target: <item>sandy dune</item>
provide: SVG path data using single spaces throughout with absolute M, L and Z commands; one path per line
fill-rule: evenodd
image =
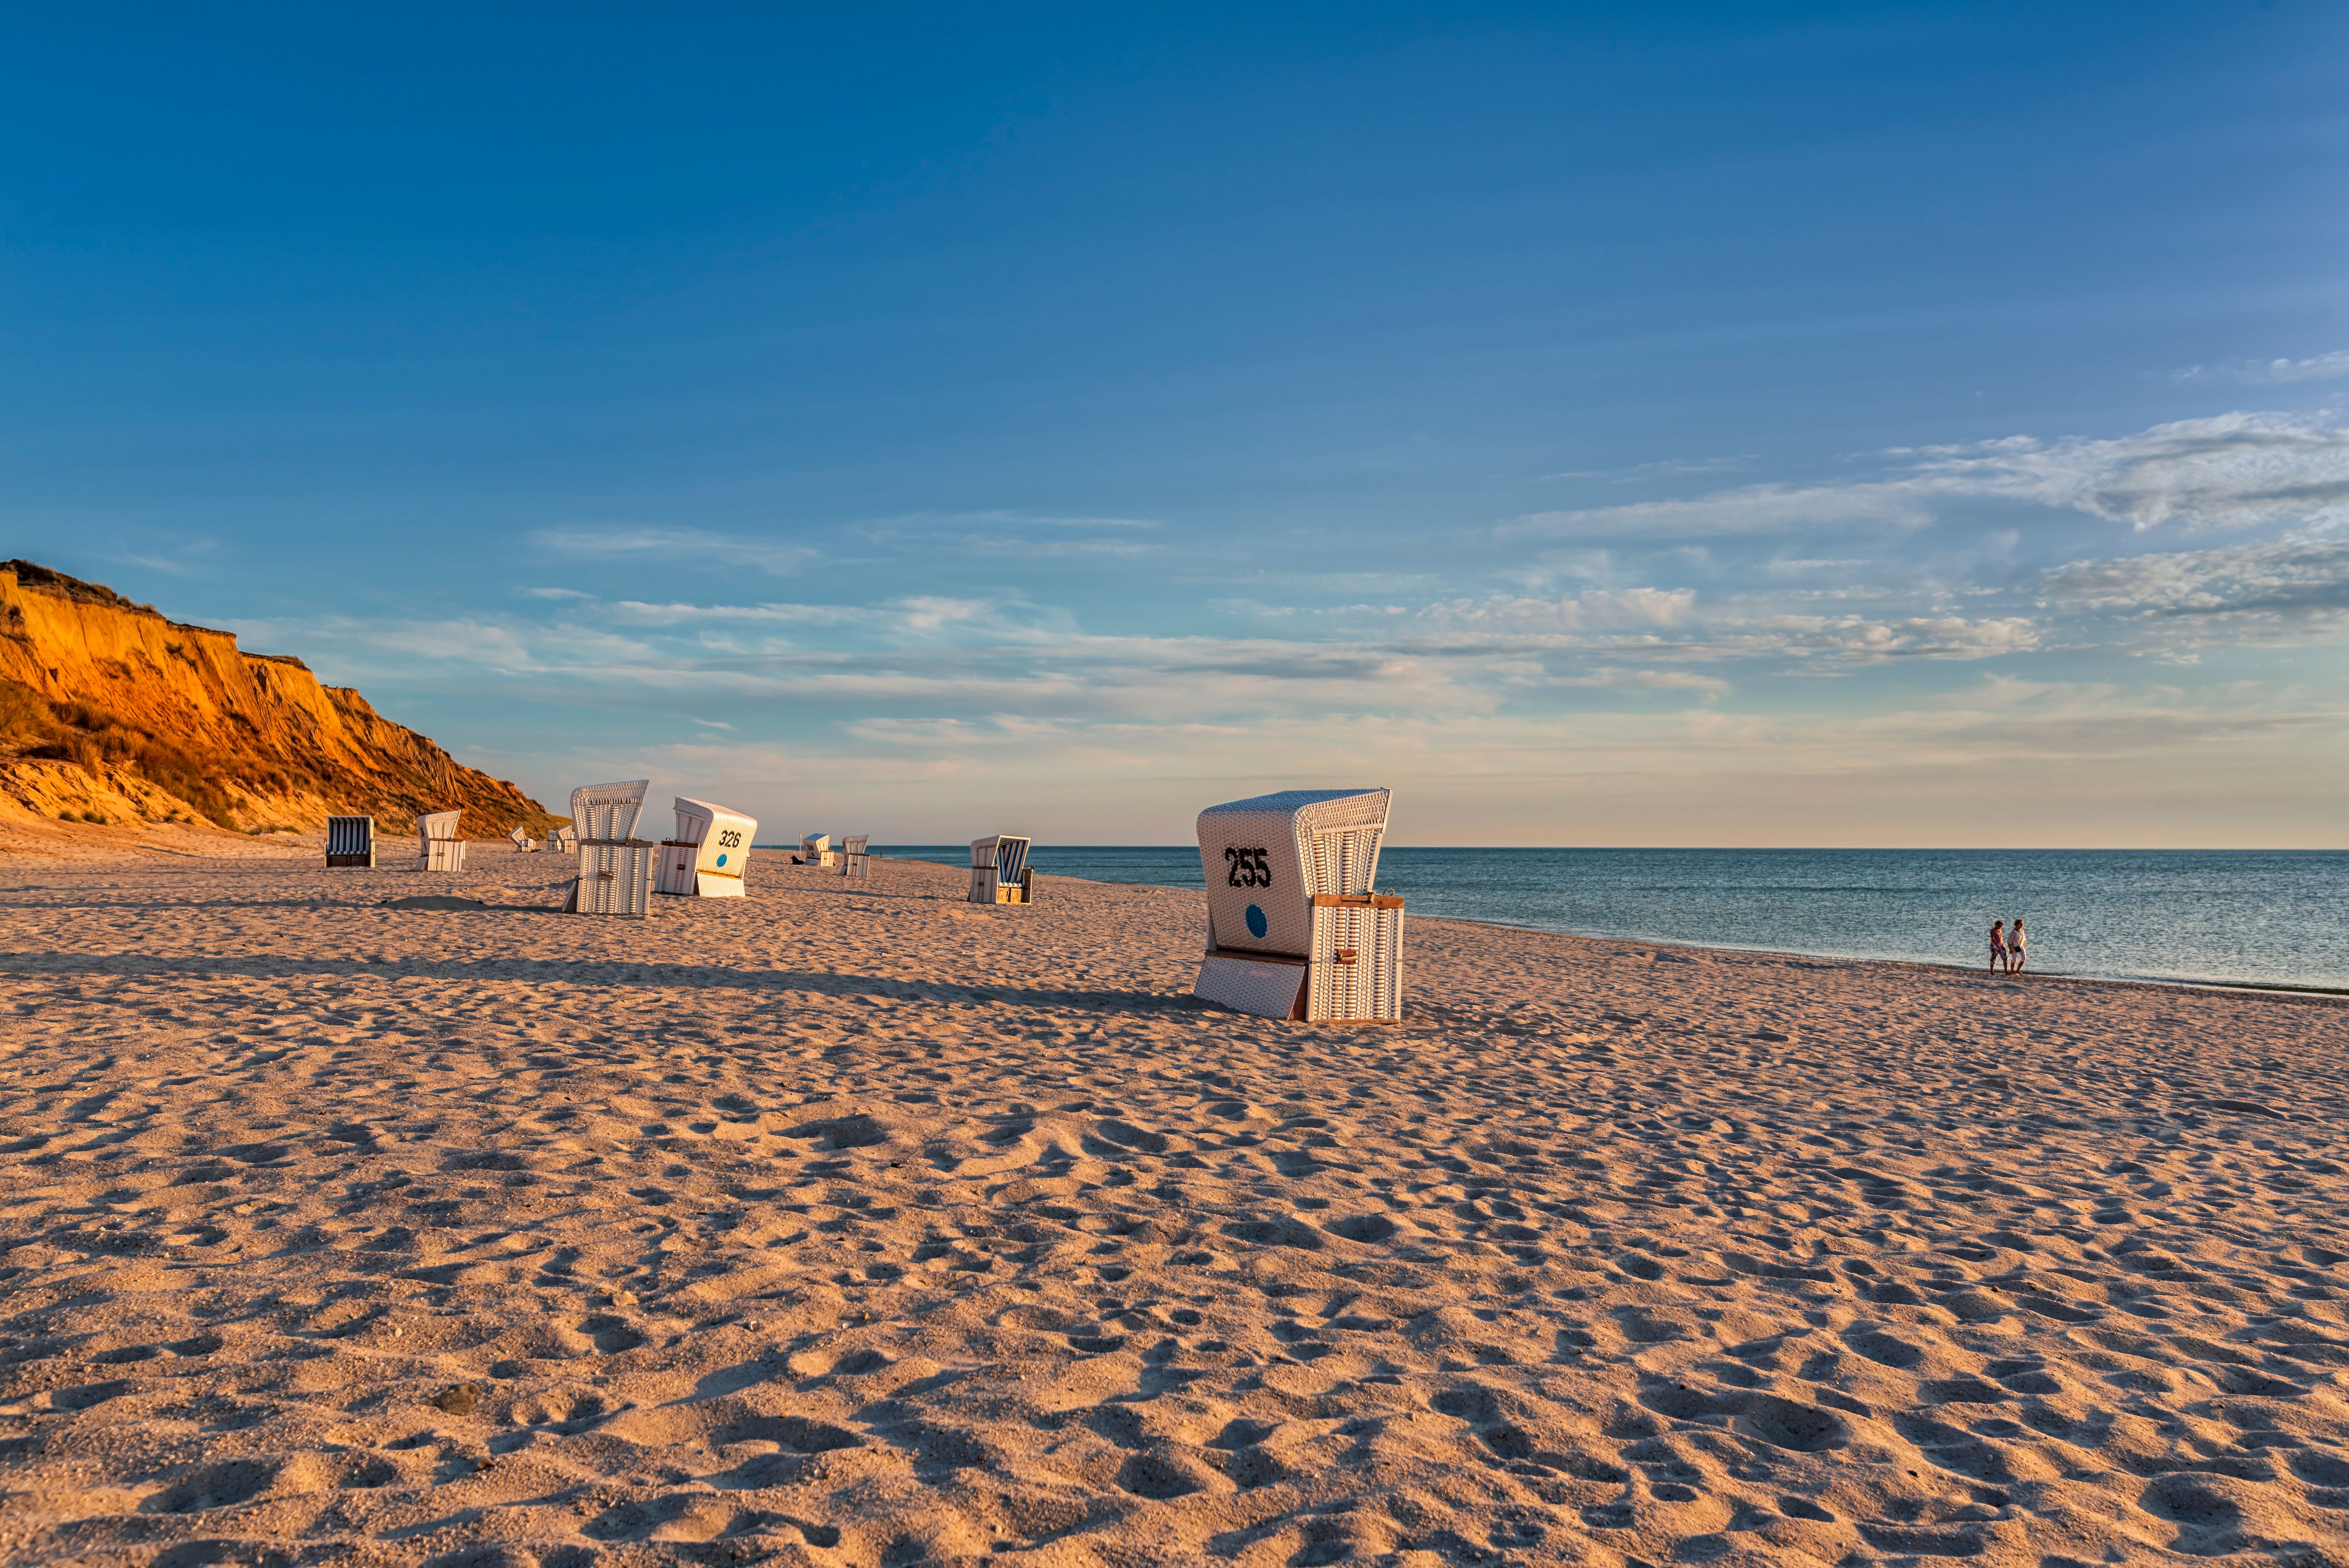
M 668 902 L 645 924 L 554 915 L 562 863 L 481 844 L 463 879 L 154 855 L 129 867 L 0 859 L 0 1555 L 9 1562 L 938 1563 L 1011 1556 L 1054 1563 L 1851 1563 L 2349 1562 L 2349 1226 L 2344 1009 L 2332 1001 L 1966 975 L 1909 967 L 1680 952 L 1426 921 L 1409 928 L 1412 1022 L 1322 1028 L 1206 1012 L 1185 1001 L 1202 922 L 1196 894 L 1047 879 L 1034 909 L 963 906 L 957 872 L 884 861 L 869 889 L 761 854 L 748 903 Z M 451 882 L 498 908 L 441 914 L 378 907 Z

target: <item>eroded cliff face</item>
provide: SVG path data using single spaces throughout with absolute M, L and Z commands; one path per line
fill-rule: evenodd
M 462 806 L 465 836 L 491 839 L 519 824 L 538 830 L 555 820 L 512 785 L 459 764 L 427 737 L 380 717 L 356 690 L 325 686 L 296 658 L 243 653 L 232 634 L 171 622 L 151 607 L 23 561 L 0 563 L 0 813 L 24 818 L 119 821 L 204 820 L 229 830 L 319 827 L 329 813 L 372 813 L 385 830 L 405 830 L 418 813 Z

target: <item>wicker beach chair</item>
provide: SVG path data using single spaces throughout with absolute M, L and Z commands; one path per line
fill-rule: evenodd
M 457 872 L 464 870 L 466 841 L 458 835 L 462 811 L 460 808 L 420 816 L 417 820 L 419 835 L 419 870 L 429 872 Z
M 649 779 L 583 787 L 571 796 L 572 830 L 576 835 L 577 873 L 564 908 L 568 913 L 642 918 L 647 915 L 658 845 L 633 837 Z
M 1259 1016 L 1322 1021 L 1392 1020 L 1401 1017 L 1402 899 L 1372 892 L 1379 851 L 1387 822 L 1390 790 L 1287 790 L 1210 808 L 1198 818 L 1197 830 L 1209 900 L 1209 940 L 1195 990 L 1201 998 Z
M 661 843 L 655 891 L 674 896 L 742 897 L 746 894 L 744 874 L 757 825 L 755 820 L 707 801 L 676 798 L 677 837 Z
M 370 816 L 347 816 L 328 817 L 326 863 L 328 868 L 372 868 L 374 864 L 374 819 Z
M 509 830 L 507 837 L 518 852 L 535 852 L 540 847 L 539 841 L 529 836 L 526 830 L 518 825 Z
M 826 833 L 812 833 L 803 835 L 800 842 L 798 863 L 810 866 L 829 867 L 835 863 L 835 853 L 830 847 L 830 835 Z
M 1030 839 L 1009 835 L 995 835 L 971 841 L 971 882 L 967 902 L 978 903 L 1027 903 L 1032 902 L 1032 879 L 1026 862 Z
M 550 830 L 543 847 L 547 852 L 568 854 L 574 852 L 577 845 L 578 836 L 575 827 L 564 825 Z
M 845 838 L 842 855 L 843 877 L 854 880 L 869 880 L 869 835 L 855 835 Z

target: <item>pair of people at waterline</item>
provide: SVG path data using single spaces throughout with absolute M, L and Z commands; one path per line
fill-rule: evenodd
M 1990 933 L 1990 972 L 2021 973 L 2025 966 L 2027 941 L 2023 917 L 2016 917 L 2013 923 L 2011 934 L 2006 932 L 2002 922 L 1994 922 Z

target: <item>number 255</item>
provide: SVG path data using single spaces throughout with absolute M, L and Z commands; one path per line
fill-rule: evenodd
M 1246 849 L 1227 848 L 1225 851 L 1228 868 L 1227 885 L 1237 887 L 1253 887 L 1270 888 L 1272 881 L 1264 849 Z

